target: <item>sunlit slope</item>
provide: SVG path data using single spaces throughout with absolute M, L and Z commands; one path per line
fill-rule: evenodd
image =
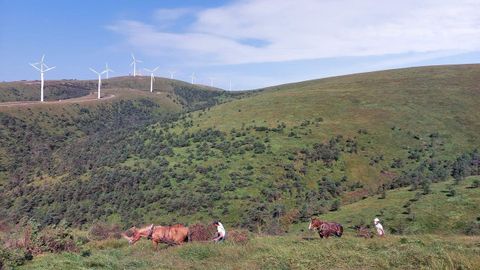
M 480 65 L 463 65 L 413 68 L 358 74 L 284 85 L 268 89 L 257 96 L 218 106 L 201 117 L 200 127 L 216 126 L 224 130 L 241 127 L 243 123 L 248 124 L 254 122 L 258 125 L 276 126 L 280 120 L 289 125 L 298 125 L 304 120 L 312 120 L 318 117 L 324 118 L 321 126 L 311 137 L 322 138 L 337 134 L 346 134 L 353 135 L 361 128 L 374 133 L 379 141 L 398 145 L 402 143 L 391 137 L 388 130 L 395 126 L 420 133 L 436 131 L 448 134 L 456 146 L 466 146 L 479 143 L 480 119 Z
M 480 214 L 478 210 L 480 203 L 480 188 L 476 185 L 480 178 L 479 176 L 467 178 L 456 185 L 453 181 L 432 184 L 429 194 L 424 194 L 420 191 L 405 188 L 388 191 L 385 197 L 375 196 L 347 205 L 335 212 L 331 212 L 318 216 L 324 220 L 334 220 L 343 224 L 353 234 L 352 227 L 356 225 L 369 225 L 373 228 L 372 224 L 374 217 L 380 218 L 387 233 L 418 234 L 424 233 L 433 234 L 477 234 L 480 222 Z M 299 230 L 304 229 L 308 226 L 305 222 L 295 227 Z
M 409 149 L 421 148 L 430 143 L 430 134 L 442 138 L 437 149 L 442 157 L 451 157 L 467 149 L 472 149 L 480 146 L 480 65 L 461 65 L 412 68 L 350 75 L 278 86 L 270 88 L 252 97 L 217 106 L 195 118 L 199 128 L 215 127 L 224 131 L 249 127 L 265 126 L 271 128 L 275 127 L 284 122 L 287 128 L 284 135 L 270 132 L 272 147 L 277 153 L 315 143 L 325 141 L 336 135 L 347 137 L 357 137 L 366 153 L 352 157 L 346 157 L 348 176 L 366 183 L 378 181 L 380 170 L 389 168 L 393 158 L 405 157 Z M 387 162 L 380 161 L 381 166 L 375 169 L 367 164 L 375 155 L 383 157 Z M 285 136 L 291 131 L 297 136 Z M 301 125 L 307 121 L 317 124 Z M 359 132 L 368 134 L 360 136 Z

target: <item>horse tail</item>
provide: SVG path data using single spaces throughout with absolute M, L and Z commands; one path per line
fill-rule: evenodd
M 337 235 L 339 237 L 341 237 L 343 234 L 343 230 L 344 230 L 342 225 L 340 224 L 338 224 Z
M 190 229 L 187 227 L 188 232 L 187 235 L 187 242 L 191 242 L 191 234 L 192 234 Z

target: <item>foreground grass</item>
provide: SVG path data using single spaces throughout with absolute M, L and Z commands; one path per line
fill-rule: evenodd
M 347 235 L 340 239 L 321 240 L 317 238 L 303 238 L 297 235 L 274 237 L 256 237 L 245 245 L 236 245 L 228 242 L 223 244 L 197 243 L 155 251 L 147 241 L 143 241 L 134 246 L 128 246 L 125 240 L 114 240 L 92 243 L 88 245 L 92 255 L 83 257 L 78 253 L 49 254 L 36 258 L 20 269 L 333 269 L 480 269 L 480 237 L 444 237 L 431 235 L 413 236 L 390 236 L 386 238 L 362 239 Z

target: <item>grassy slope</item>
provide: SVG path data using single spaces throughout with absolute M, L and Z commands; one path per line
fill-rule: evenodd
M 27 264 L 19 269 L 478 269 L 480 265 L 480 249 L 478 245 L 479 237 L 444 237 L 425 235 L 423 236 L 391 236 L 385 239 L 374 238 L 370 240 L 351 238 L 306 241 L 297 236 L 275 237 L 262 237 L 256 238 L 244 246 L 227 243 L 221 245 L 207 244 L 188 244 L 184 246 L 171 248 L 166 250 L 154 251 L 149 243 L 143 241 L 132 247 L 127 246 L 126 241 L 116 240 L 96 244 L 91 257 L 83 257 L 78 254 L 67 253 L 54 255 L 50 254 L 42 256 Z
M 25 106 L 0 107 L 0 114 L 8 115 L 22 121 L 27 125 L 34 125 L 40 127 L 43 131 L 51 136 L 62 135 L 68 132 L 79 133 L 75 123 L 81 109 L 88 109 L 94 111 L 100 106 L 110 105 L 123 101 L 132 101 L 139 102 L 143 100 L 151 100 L 160 106 L 157 113 L 172 112 L 180 112 L 188 102 L 174 92 L 174 88 L 191 88 L 193 92 L 198 89 L 204 91 L 219 91 L 219 89 L 198 85 L 193 85 L 180 81 L 161 78 L 156 78 L 154 93 L 148 93 L 150 77 L 116 77 L 103 81 L 102 96 L 115 96 L 98 102 L 97 100 L 83 101 L 76 103 L 36 103 Z M 45 81 L 45 101 L 80 97 L 96 91 L 96 80 L 81 81 L 77 80 L 63 80 L 59 81 Z M 0 82 L 0 102 L 21 101 L 37 101 L 39 92 L 39 81 L 18 81 L 16 82 Z M 0 164 L 10 163 L 10 156 L 2 144 L 0 148 Z M 58 127 L 58 120 L 69 122 L 69 127 Z M 0 170 L 0 182 L 8 177 L 7 173 Z
M 128 246 L 125 240 L 108 240 L 88 243 L 83 249 L 91 251 L 92 256 L 86 257 L 70 253 L 41 255 L 21 269 L 192 269 L 332 269 L 465 269 L 478 269 L 480 265 L 480 238 L 455 235 L 445 236 L 443 233 L 453 230 L 457 221 L 473 219 L 480 199 L 480 189 L 466 189 L 473 181 L 473 176 L 457 187 L 457 195 L 448 200 L 442 200 L 445 183 L 433 184 L 433 195 L 427 195 L 415 203 L 412 210 L 418 215 L 411 228 L 429 228 L 426 232 L 443 234 L 414 234 L 401 236 L 389 234 L 385 239 L 374 238 L 366 240 L 354 237 L 354 232 L 347 230 L 341 239 L 320 240 L 313 232 L 294 232 L 285 236 L 256 236 L 245 246 L 233 244 L 229 242 L 219 245 L 194 243 L 183 246 L 154 251 L 149 243 L 145 240 L 132 247 Z M 399 212 L 397 218 L 393 213 L 400 210 L 402 204 L 413 196 L 411 192 L 402 189 L 388 192 L 386 199 L 380 200 L 371 198 L 346 206 L 342 210 L 328 214 L 321 217 L 346 222 L 350 219 L 364 219 L 369 220 L 383 208 L 385 213 L 382 217 L 386 229 L 399 219 L 404 219 Z M 422 232 L 422 230 L 412 230 L 412 232 Z M 313 235 L 315 240 L 309 240 Z M 436 226 L 431 226 L 432 221 Z
M 228 158 L 211 149 L 211 154 L 187 162 L 187 157 L 192 153 L 197 152 L 202 141 L 183 147 L 173 147 L 174 157 L 166 157 L 175 171 L 197 174 L 193 183 L 181 183 L 186 191 L 182 196 L 182 200 L 202 181 L 210 181 L 213 175 L 221 177 L 219 183 L 223 187 L 233 182 L 230 173 L 251 174 L 245 177 L 246 186 L 223 192 L 224 197 L 207 212 L 203 210 L 187 216 L 178 217 L 178 213 L 164 213 L 162 203 L 154 202 L 147 207 L 137 209 L 146 221 L 165 222 L 176 219 L 183 222 L 192 222 L 199 219 L 211 219 L 212 215 L 220 217 L 230 223 L 236 223 L 248 207 L 248 196 L 262 198 L 261 190 L 270 184 L 275 188 L 285 183 L 292 185 L 292 181 L 284 179 L 283 164 L 294 164 L 297 171 L 302 165 L 295 156 L 291 160 L 291 154 L 304 147 L 311 147 L 314 143 L 323 142 L 338 134 L 348 137 L 356 137 L 361 148 L 358 154 L 343 153 L 339 162 L 328 168 L 319 162 L 310 162 L 306 175 L 301 175 L 300 181 L 309 189 L 316 190 L 318 180 L 327 174 L 337 181 L 345 175 L 349 178 L 346 184 L 362 183 L 367 193 L 376 192 L 378 185 L 389 180 L 382 177 L 381 170 L 389 170 L 394 157 L 407 160 L 406 168 L 415 167 L 414 163 L 406 159 L 409 149 L 422 148 L 430 142 L 429 134 L 439 132 L 441 142 L 432 150 L 440 159 L 451 158 L 466 150 L 470 150 L 480 145 L 480 139 L 477 135 L 480 131 L 480 87 L 478 83 L 480 65 L 465 65 L 415 68 L 351 75 L 280 86 L 200 112 L 195 112 L 183 122 L 179 121 L 172 130 L 178 134 L 184 131 L 194 132 L 200 129 L 213 128 L 226 132 L 227 141 L 241 140 L 245 137 L 234 138 L 229 133 L 232 128 L 245 131 L 248 137 L 253 137 L 260 142 L 268 138 L 267 152 L 258 155 L 249 150 L 243 154 L 234 154 Z M 146 76 L 132 79 L 128 78 L 115 78 L 105 84 L 105 93 L 114 93 L 118 96 L 109 103 L 121 98 L 129 99 L 138 95 L 150 98 L 166 96 L 164 107 L 170 107 L 180 110 L 179 97 L 170 98 L 169 80 L 158 80 L 159 85 L 166 85 L 159 95 L 129 88 L 146 88 Z M 283 132 L 257 132 L 248 128 L 254 126 L 274 127 L 283 122 L 288 126 Z M 282 194 L 278 200 L 288 209 L 299 207 L 293 196 Z M 212 174 L 203 175 L 194 172 L 197 165 L 217 168 L 226 164 L 226 169 L 215 170 Z M 134 168 L 143 166 L 150 160 L 133 157 L 124 164 Z M 384 155 L 384 160 L 374 165 L 369 165 L 370 159 L 377 155 Z M 361 197 L 348 192 L 343 194 L 344 203 L 354 196 Z M 139 137 L 147 146 L 151 143 L 147 135 Z M 149 190 L 154 193 L 165 189 L 158 185 Z M 228 214 L 222 214 L 222 206 L 228 206 Z M 183 124 L 190 120 L 193 127 L 185 128 Z M 304 127 L 300 126 L 305 119 L 312 122 Z M 367 130 L 368 134 L 358 134 L 359 129 Z M 174 189 L 180 181 L 171 180 Z M 14 109 L 20 116 L 24 109 Z M 288 132 L 294 132 L 297 136 L 289 136 Z M 165 128 L 153 125 L 152 129 Z M 38 113 L 44 109 L 39 104 Z M 55 106 L 47 108 L 55 111 Z M 180 83 L 182 87 L 190 84 Z M 316 121 L 321 117 L 324 121 Z M 41 123 L 48 124 L 46 120 Z
M 424 233 L 435 234 L 462 234 L 466 224 L 471 223 L 480 218 L 480 213 L 477 208 L 480 204 L 480 188 L 470 188 L 474 179 L 480 179 L 479 176 L 468 178 L 458 185 L 453 185 L 452 181 L 437 183 L 432 185 L 432 190 L 430 194 L 420 196 L 417 201 L 412 201 L 418 191 L 410 191 L 406 188 L 388 191 L 385 199 L 379 199 L 378 196 L 368 198 L 355 203 L 343 206 L 340 210 L 322 215 L 319 217 L 324 220 L 333 220 L 341 223 L 347 227 L 362 224 L 371 224 L 374 217 L 379 217 L 388 233 L 392 229 L 402 229 L 403 233 L 420 234 Z M 456 189 L 456 195 L 450 197 L 446 196 L 449 185 Z M 298 224 L 296 229 L 299 230 L 306 228 L 308 224 Z M 410 204 L 411 211 L 409 214 L 405 213 L 407 207 L 403 207 L 407 204 Z
M 252 97 L 217 106 L 208 112 L 193 118 L 200 128 L 215 127 L 224 131 L 229 131 L 233 128 L 239 129 L 244 125 L 250 125 L 276 127 L 280 122 L 285 122 L 288 128 L 297 127 L 305 120 L 313 121 L 319 117 L 323 118 L 323 122 L 317 127 L 308 126 L 312 134 L 302 134 L 300 141 L 285 136 L 270 135 L 273 150 L 279 153 L 287 149 L 296 148 L 326 140 L 335 135 L 340 134 L 346 137 L 355 137 L 359 129 L 366 129 L 369 135 L 364 143 L 370 144 L 368 154 L 382 154 L 387 157 L 389 162 L 396 157 L 404 157 L 405 147 L 414 148 L 427 143 L 427 135 L 438 131 L 445 140 L 443 157 L 451 157 L 464 150 L 479 147 L 480 117 L 480 65 L 422 67 L 351 75 L 284 85 L 269 89 L 265 92 Z M 368 160 L 359 157 L 345 159 L 348 178 L 359 180 L 364 183 L 376 185 L 379 181 L 379 170 L 368 166 Z M 414 140 L 413 135 L 419 135 L 420 140 Z M 397 132 L 392 132 L 391 127 L 397 127 Z M 384 166 L 390 165 L 385 161 Z M 302 133 L 301 129 L 296 131 Z
M 219 173 L 224 183 L 228 183 L 229 173 L 239 171 L 248 166 L 253 166 L 253 178 L 262 176 L 265 180 L 248 188 L 237 189 L 231 196 L 258 195 L 260 189 L 271 183 L 281 183 L 284 173 L 277 165 L 291 163 L 287 157 L 299 149 L 324 141 L 339 134 L 347 138 L 355 137 L 363 149 L 357 154 L 343 154 L 341 160 L 330 169 L 319 164 L 310 163 L 307 174 L 301 178 L 312 189 L 317 187 L 316 181 L 326 174 L 338 179 L 346 174 L 349 183 L 360 182 L 369 193 L 375 192 L 378 186 L 388 180 L 381 174 L 382 170 L 391 170 L 390 166 L 394 158 L 407 160 L 405 169 L 416 165 L 406 158 L 410 149 L 421 149 L 430 143 L 429 134 L 439 132 L 441 140 L 431 153 L 442 159 L 450 159 L 466 150 L 480 147 L 480 139 L 477 135 L 480 131 L 480 86 L 477 82 L 480 75 L 480 65 L 464 65 L 414 68 L 359 74 L 278 86 L 252 96 L 217 106 L 205 112 L 193 113 L 190 119 L 194 126 L 187 131 L 214 128 L 228 133 L 233 129 L 244 131 L 249 135 L 264 140 L 268 137 L 271 153 L 256 155 L 250 153 L 229 158 L 210 156 L 208 161 L 194 161 L 193 165 L 214 166 L 227 162 L 229 168 Z M 288 126 L 283 133 L 251 131 L 248 127 L 261 126 L 275 127 L 283 122 Z M 168 160 L 173 164 L 186 159 L 189 153 L 197 148 L 193 147 L 175 148 L 176 157 Z M 229 215 L 223 218 L 230 220 L 241 214 L 243 200 L 230 200 L 233 205 Z M 343 197 L 344 202 L 355 200 L 364 194 L 345 193 Z M 383 155 L 384 160 L 373 166 L 369 165 L 371 157 Z M 281 202 L 294 208 L 293 202 L 283 197 Z M 358 135 L 358 129 L 367 129 L 368 135 Z M 303 128 L 301 123 L 306 119 L 312 122 Z M 180 133 L 185 130 L 180 124 L 176 131 Z M 290 131 L 295 132 L 298 136 L 287 136 Z M 294 160 L 297 169 L 303 165 Z M 319 117 L 323 118 L 322 122 L 315 121 Z

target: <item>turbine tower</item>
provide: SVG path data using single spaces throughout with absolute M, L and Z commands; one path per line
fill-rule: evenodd
M 137 60 L 133 54 L 133 52 L 131 55 L 133 60 L 131 64 L 132 66 L 133 64 L 133 75 L 135 78 L 136 74 L 136 63 L 140 63 L 142 62 L 141 60 Z
M 230 78 L 229 83 L 229 91 L 232 91 L 232 82 Z
M 170 79 L 174 79 L 174 74 L 175 76 L 176 71 L 170 71 Z
M 214 87 L 214 79 L 216 79 L 212 77 L 208 78 L 210 79 L 210 86 L 213 87 Z
M 40 62 L 34 63 L 30 63 L 31 66 L 40 72 L 41 82 L 41 90 L 40 101 L 43 102 L 44 102 L 44 73 L 55 68 L 55 66 L 53 67 L 48 67 L 44 62 L 45 55 L 42 55 Z
M 102 74 L 106 73 L 107 71 L 105 70 L 101 72 L 100 73 L 93 69 L 94 68 L 89 68 L 90 70 L 98 75 L 98 92 L 97 99 L 100 99 L 101 97 L 101 78 Z
M 195 82 L 196 77 L 195 76 L 195 72 L 193 72 L 191 76 L 191 84 L 194 84 Z
M 106 75 L 106 79 L 109 79 L 109 72 L 115 72 L 109 68 L 108 63 L 106 63 L 105 68 Z
M 160 67 L 158 66 L 153 69 L 152 70 L 144 68 L 146 71 L 150 72 L 151 76 L 149 77 L 151 77 L 150 84 L 150 91 L 152 94 L 153 90 L 153 83 L 155 79 L 154 76 L 154 72 Z

